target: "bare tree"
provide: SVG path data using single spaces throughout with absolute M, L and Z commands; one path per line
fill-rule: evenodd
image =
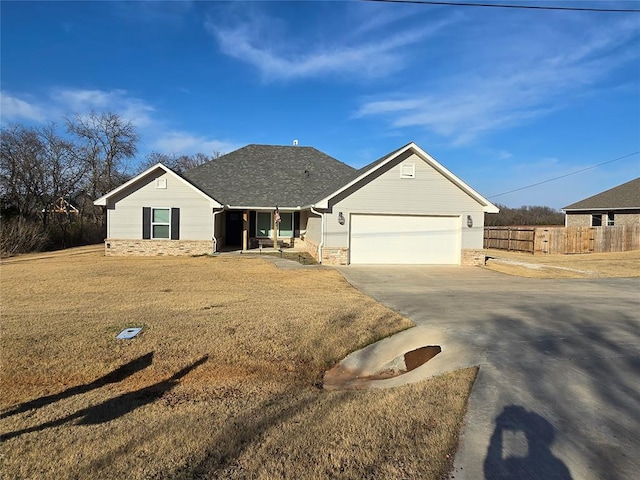
M 3 208 L 15 210 L 18 215 L 24 217 L 34 217 L 45 205 L 50 192 L 50 180 L 47 175 L 48 171 L 45 155 L 45 149 L 37 130 L 19 125 L 11 125 L 2 130 L 0 142 L 0 177 L 1 181 L 0 190 L 3 200 Z
M 45 151 L 51 184 L 50 190 L 53 197 L 64 197 L 70 195 L 80 187 L 87 172 L 87 166 L 82 160 L 76 152 L 77 148 L 72 142 L 57 135 L 56 132 L 55 124 L 51 124 L 39 130 L 38 133 Z
M 66 118 L 67 131 L 80 141 L 80 148 L 75 152 L 87 165 L 89 174 L 88 191 L 95 198 L 113 189 L 121 183 L 123 174 L 126 168 L 126 161 L 136 155 L 138 135 L 134 126 L 131 122 L 125 120 L 115 113 L 109 112 L 99 114 L 93 111 L 84 116 L 77 114 L 71 119 Z
M 58 236 L 62 245 L 66 242 L 70 224 L 77 220 L 53 214 L 53 205 L 59 200 L 64 203 L 70 194 L 81 185 L 85 173 L 84 164 L 79 160 L 72 143 L 56 134 L 55 123 L 41 128 L 26 127 L 21 125 L 10 125 L 0 131 L 0 191 L 2 220 L 0 246 L 2 254 L 18 253 L 40 248 L 47 245 L 53 237 L 54 229 L 61 233 Z
M 84 166 L 75 151 L 75 146 L 69 141 L 56 134 L 56 126 L 52 123 L 42 128 L 31 128 L 20 125 L 11 125 L 1 131 L 0 160 L 0 193 L 5 201 L 13 205 L 23 217 L 40 213 L 53 198 L 68 195 L 79 186 L 85 173 Z
M 217 158 L 223 155 L 221 152 L 215 151 L 210 156 L 200 152 L 192 155 L 186 155 L 168 154 L 156 152 L 152 152 L 148 154 L 145 161 L 140 164 L 139 170 L 143 171 L 159 162 L 166 166 L 179 173 L 183 172 L 201 165 Z
M 564 225 L 564 214 L 547 206 L 524 206 L 517 208 L 511 208 L 504 205 L 496 204 L 501 211 L 497 214 L 489 214 L 485 215 L 485 225 L 488 226 L 545 225 Z

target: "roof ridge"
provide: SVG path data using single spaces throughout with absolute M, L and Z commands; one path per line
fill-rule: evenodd
M 295 145 L 273 144 L 269 144 L 251 143 L 253 144 L 248 144 L 243 147 L 242 147 L 238 150 L 245 148 L 253 146 L 270 147 L 275 147 L 282 148 L 280 147 L 299 148 L 312 148 L 317 150 L 315 147 L 307 145 Z
M 343 183 L 348 181 L 356 170 L 351 166 L 311 146 L 293 146 L 250 144 L 204 164 L 184 172 L 184 176 L 192 183 L 215 198 L 228 205 L 241 206 L 245 205 L 260 206 L 275 204 L 294 206 L 307 205 L 317 198 L 322 198 L 328 188 L 333 188 L 336 181 Z

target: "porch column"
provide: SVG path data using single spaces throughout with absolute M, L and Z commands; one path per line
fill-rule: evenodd
M 272 234 L 273 240 L 273 247 L 274 249 L 278 249 L 278 224 L 276 220 L 276 216 L 274 211 L 273 218 L 273 230 Z
M 248 239 L 249 231 L 248 233 L 249 217 L 249 210 L 244 210 L 242 216 L 243 221 L 242 234 L 242 250 L 244 251 L 248 250 Z

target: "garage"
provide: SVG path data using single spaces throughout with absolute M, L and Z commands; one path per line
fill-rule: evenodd
M 460 264 L 460 216 L 385 215 L 352 214 L 350 234 L 350 263 L 355 264 Z

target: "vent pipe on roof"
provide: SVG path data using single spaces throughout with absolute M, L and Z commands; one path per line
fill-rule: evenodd
M 293 141 L 293 146 L 298 146 L 298 141 L 299 140 L 295 139 Z

